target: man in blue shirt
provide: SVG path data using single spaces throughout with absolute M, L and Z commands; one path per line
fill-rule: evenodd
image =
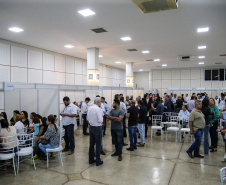
M 165 112 L 172 112 L 172 108 L 171 110 L 172 105 L 172 101 L 170 100 L 170 96 L 168 95 L 165 96 L 165 101 L 164 106 Z

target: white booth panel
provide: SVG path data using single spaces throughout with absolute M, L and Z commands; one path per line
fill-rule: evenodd
M 28 116 L 31 112 L 36 112 L 37 114 L 37 90 L 35 89 L 21 89 L 21 111 L 24 110 L 28 112 Z
M 75 91 L 74 90 L 72 91 L 66 90 L 66 91 L 65 95 L 69 97 L 71 102 L 73 103 L 75 100 Z
M 0 81 L 3 82 L 10 82 L 10 66 L 0 66 Z
M 27 67 L 27 49 L 14 46 L 12 46 L 11 49 L 11 64 L 12 66 Z
M 58 95 L 58 90 L 50 89 L 40 89 L 39 92 L 39 108 L 38 113 L 41 115 L 46 117 L 51 114 L 58 115 L 59 108 Z
M 130 98 L 131 95 L 134 96 L 134 91 L 132 90 L 127 90 L 127 96 L 129 96 Z
M 66 95 L 66 91 L 64 90 L 60 90 L 60 103 L 63 103 L 63 99 Z
M 11 67 L 11 81 L 14 82 L 22 82 L 27 83 L 27 68 Z
M 111 90 L 103 90 L 103 97 L 105 97 L 105 101 L 106 101 L 110 109 L 111 109 L 111 105 L 113 101 L 114 97 L 112 97 L 112 95 Z
M 85 100 L 85 91 L 75 91 L 75 100 L 76 102 L 80 102 Z
M 75 73 L 75 64 L 74 60 L 70 58 L 66 58 L 66 72 L 69 73 Z
M 1 110 L 4 109 L 4 92 L 2 91 L 0 91 L 0 108 Z
M 10 45 L 5 44 L 1 43 L 0 44 L 0 64 L 6 65 L 10 65 Z
M 99 91 L 100 90 L 86 90 L 85 93 L 86 93 L 86 97 L 88 97 L 92 100 L 90 101 L 93 102 L 97 94 L 98 96 L 99 94 L 98 95 Z M 84 100 L 83 99 L 83 101 L 84 101 Z
M 42 69 L 42 52 L 32 50 L 28 50 L 28 68 Z
M 75 60 L 75 74 L 83 74 L 83 62 L 81 61 Z
M 42 83 L 42 70 L 28 69 L 28 83 Z
M 143 90 L 134 90 L 134 94 L 135 96 L 134 100 L 136 97 L 141 96 L 142 99 L 143 95 L 144 97 Z
M 13 111 L 15 110 L 19 110 L 20 112 L 20 104 L 19 91 L 17 88 L 16 90 L 10 91 L 5 91 L 5 111 L 7 114 L 8 119 L 10 120 L 13 115 Z
M 43 53 L 43 69 L 45 70 L 49 70 L 54 71 L 54 55 L 53 54 Z
M 65 65 L 66 67 L 65 62 L 65 57 L 61 56 L 57 56 L 56 54 L 55 59 L 55 71 L 61 72 L 65 72 L 65 68 L 66 70 Z

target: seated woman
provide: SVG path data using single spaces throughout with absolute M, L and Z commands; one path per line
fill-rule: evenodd
M 33 120 L 36 115 L 35 111 L 34 113 L 33 111 L 30 115 L 30 121 L 29 126 L 27 131 L 29 132 L 27 133 L 32 133 L 34 131 L 34 124 Z M 32 132 L 30 132 L 31 130 Z
M 28 126 L 29 127 L 28 113 L 25 111 L 21 111 L 21 121 L 24 125 L 24 127 Z
M 20 113 L 18 110 L 14 110 L 13 115 L 13 116 L 10 120 L 10 126 L 13 126 L 15 123 L 14 119 L 17 114 L 21 114 Z
M 46 133 L 42 136 L 40 136 L 40 141 L 44 139 L 44 140 L 48 140 L 49 141 L 48 144 L 45 145 L 41 143 L 40 142 L 39 147 L 45 154 L 46 155 L 47 155 L 46 150 L 47 148 L 51 148 L 51 149 L 59 147 L 60 141 L 60 133 L 55 123 L 55 118 L 52 116 L 48 116 L 46 123 L 47 123 L 48 127 Z M 46 157 L 50 157 L 50 153 L 49 156 Z
M 16 129 L 17 134 L 24 134 L 24 124 L 19 120 L 21 120 L 21 116 L 17 114 L 17 115 L 14 116 L 14 120 L 15 124 L 14 126 Z
M 0 139 L 1 141 L 1 137 L 15 136 L 17 134 L 16 132 L 16 128 L 13 126 L 9 126 L 8 121 L 6 119 L 2 119 L 1 121 L 0 119 L 1 126 Z M 17 138 L 16 139 L 14 143 L 4 144 L 2 144 L 1 148 L 2 147 L 1 151 L 4 150 L 6 151 L 12 148 L 14 148 L 14 152 L 17 152 L 17 148 L 19 144 L 19 142 Z

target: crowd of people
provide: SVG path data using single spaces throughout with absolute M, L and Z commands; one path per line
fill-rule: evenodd
M 144 94 L 143 99 L 139 96 L 133 99 L 133 96 L 128 96 L 124 99 L 123 94 L 116 94 L 112 103 L 107 103 L 104 98 L 97 95 L 93 101 L 88 96 L 84 101 L 79 104 L 76 102 L 72 103 L 67 96 L 63 98 L 64 107 L 60 112 L 60 118 L 62 126 L 65 131 L 64 139 L 65 145 L 63 152 L 68 152 L 68 155 L 73 155 L 75 148 L 75 143 L 74 130 L 77 125 L 76 117 L 78 117 L 80 110 L 82 115 L 83 125 L 83 136 L 90 136 L 89 159 L 89 164 L 96 163 L 97 166 L 104 164 L 99 155 L 105 155 L 103 144 L 103 138 L 106 133 L 106 126 L 109 119 L 111 124 L 110 131 L 112 138 L 112 143 L 115 147 L 115 151 L 111 156 L 118 156 L 118 161 L 122 161 L 122 147 L 129 145 L 124 142 L 124 137 L 127 137 L 127 128 L 128 130 L 130 145 L 126 149 L 129 151 L 137 150 L 137 147 L 145 147 L 145 138 L 148 137 L 148 128 L 153 125 L 152 115 L 162 115 L 162 122 L 166 122 L 169 118 L 165 113 L 173 113 L 178 116 L 178 123 L 182 129 L 189 126 L 190 130 L 190 134 L 194 135 L 195 141 L 186 152 L 192 158 L 196 157 L 203 158 L 199 151 L 203 134 L 204 132 L 204 154 L 211 152 L 217 152 L 218 140 L 218 132 L 221 132 L 225 139 L 226 128 L 224 124 L 222 128 L 219 128 L 219 118 L 224 123 L 224 117 L 226 106 L 226 93 L 222 93 L 219 97 L 210 98 L 206 92 L 197 94 L 193 93 L 190 98 L 188 94 L 184 95 L 170 94 L 165 93 L 162 99 L 159 94 L 153 95 L 148 93 Z M 56 115 L 51 115 L 44 117 L 34 112 L 30 113 L 30 121 L 29 121 L 27 112 L 15 110 L 12 117 L 8 123 L 7 113 L 1 112 L 0 121 L 1 125 L 0 138 L 17 134 L 25 134 L 34 133 L 35 149 L 34 159 L 38 158 L 42 159 L 51 158 L 51 152 L 47 157 L 46 149 L 59 147 L 60 143 L 60 132 L 56 123 L 58 119 Z M 6 150 L 10 147 L 18 148 L 18 141 L 12 146 L 1 146 L 1 150 Z M 155 136 L 160 136 L 161 132 L 157 131 Z M 224 161 L 226 161 L 226 144 L 225 151 Z M 209 133 L 211 139 L 211 143 L 209 146 Z M 162 130 L 167 129 L 165 125 Z M 137 142 L 139 137 L 141 142 Z M 89 127 L 89 132 L 87 131 Z

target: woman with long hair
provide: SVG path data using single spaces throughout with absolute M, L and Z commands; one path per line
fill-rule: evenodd
M 212 98 L 210 98 L 210 126 L 211 124 L 210 130 L 211 144 L 212 145 L 208 148 L 212 150 L 209 152 L 215 152 L 217 151 L 218 139 L 218 135 L 217 131 L 218 127 L 218 120 L 220 117 L 220 113 L 218 108 L 215 104 L 215 100 Z

